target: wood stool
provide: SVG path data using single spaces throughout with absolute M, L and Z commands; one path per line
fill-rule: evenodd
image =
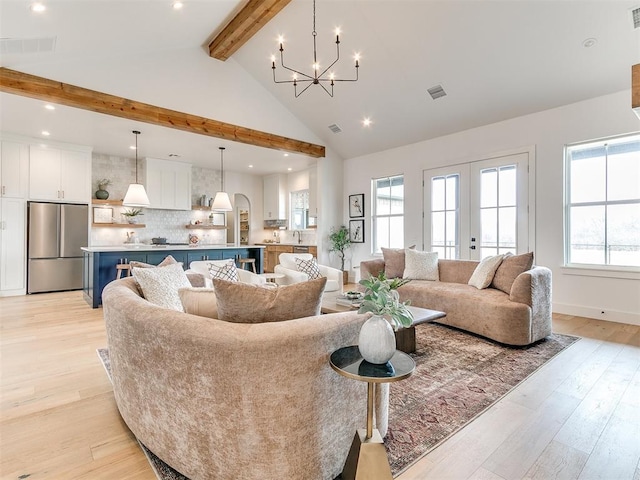
M 240 266 L 243 270 L 247 264 L 250 264 L 254 273 L 257 273 L 255 265 L 255 258 L 242 258 L 238 259 Z
M 117 264 L 116 267 L 117 271 L 117 275 L 116 279 L 120 279 L 122 276 L 123 271 L 126 271 L 125 276 L 130 276 L 131 274 L 131 266 L 128 264 Z

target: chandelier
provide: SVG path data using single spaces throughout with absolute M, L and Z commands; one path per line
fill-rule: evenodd
M 333 89 L 335 82 L 354 82 L 358 80 L 359 58 L 358 54 L 355 55 L 355 78 L 351 79 L 340 79 L 336 78 L 334 73 L 328 71 L 340 60 L 340 48 L 339 29 L 336 29 L 336 59 L 322 71 L 317 59 L 316 32 L 316 15 L 315 0 L 313 0 L 313 55 L 312 74 L 307 74 L 295 69 L 288 67 L 284 64 L 284 58 L 283 37 L 279 39 L 280 46 L 279 46 L 281 66 L 292 73 L 292 80 L 276 80 L 276 61 L 275 56 L 271 57 L 274 82 L 278 84 L 283 83 L 292 83 L 294 87 L 294 93 L 296 98 L 306 91 L 311 85 L 320 85 L 329 96 L 333 97 L 334 94 Z M 301 91 L 297 91 L 298 83 L 305 87 Z M 327 88 L 327 83 L 330 88 Z

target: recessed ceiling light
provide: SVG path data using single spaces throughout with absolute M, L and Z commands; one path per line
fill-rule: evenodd
M 369 127 L 371 124 L 372 123 L 370 118 L 369 117 L 365 117 L 362 122 L 363 126 L 365 127 Z
M 182 1 L 177 0 L 173 2 L 172 6 L 174 10 L 178 10 L 182 9 L 184 5 Z
M 40 133 L 44 136 L 49 136 L 50 134 L 51 133 L 47 131 L 43 131 Z
M 54 106 L 50 104 L 46 104 L 44 107 L 46 109 L 51 111 L 55 110 L 55 107 Z
M 288 153 L 284 153 L 284 156 L 287 157 L 290 155 Z
M 290 167 L 286 169 L 289 171 L 292 171 L 292 167 Z
M 589 38 L 585 40 L 584 40 L 582 45 L 586 48 L 589 48 L 593 46 L 597 43 L 597 39 L 595 38 Z
M 136 150 L 136 146 L 135 145 L 131 145 L 129 148 L 132 150 Z
M 254 166 L 252 165 L 248 165 L 248 168 L 254 168 Z
M 43 3 L 37 2 L 32 4 L 31 5 L 30 7 L 31 11 L 38 13 L 44 12 L 46 10 L 46 6 Z

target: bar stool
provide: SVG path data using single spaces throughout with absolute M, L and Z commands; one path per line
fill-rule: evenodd
M 257 273 L 255 265 L 255 258 L 241 258 L 237 260 L 240 265 L 240 268 L 245 269 L 246 265 L 249 264 L 251 265 L 253 273 Z
M 125 272 L 125 276 L 131 276 L 131 268 L 130 264 L 117 264 L 116 267 L 117 271 L 117 275 L 116 279 L 120 279 L 122 276 L 123 271 Z

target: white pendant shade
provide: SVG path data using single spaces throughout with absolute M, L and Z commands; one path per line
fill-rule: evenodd
M 149 199 L 145 190 L 144 185 L 135 183 L 129 185 L 127 192 L 123 200 L 123 205 L 133 207 L 148 207 L 150 203 Z
M 232 207 L 229 196 L 226 192 L 221 191 L 216 193 L 214 200 L 211 207 L 211 210 L 228 211 L 232 211 Z

